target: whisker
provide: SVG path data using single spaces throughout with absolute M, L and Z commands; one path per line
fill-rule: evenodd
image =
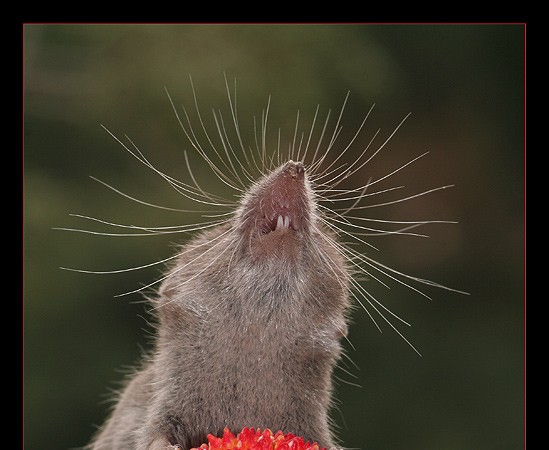
M 198 277 L 214 264 L 231 246 L 230 245 L 224 247 L 220 253 L 215 256 L 213 260 L 209 262 L 206 266 L 196 273 L 174 287 L 179 288 L 187 284 Z M 207 253 L 217 248 L 218 246 L 227 242 L 226 239 L 223 239 L 204 252 L 182 266 L 173 271 L 170 275 L 171 276 L 182 270 L 200 258 L 201 258 Z M 152 310 L 163 307 L 175 301 L 175 299 L 162 304 Z M 230 229 L 224 233 L 214 239 L 225 235 L 234 230 Z
M 117 137 L 109 130 L 102 125 L 103 128 L 126 150 L 141 162 L 163 178 L 165 180 L 179 193 L 185 197 L 190 199 L 196 202 L 216 206 L 227 206 L 226 204 L 210 202 L 199 198 L 200 192 L 197 193 L 195 189 L 190 186 L 173 179 L 160 171 L 145 158 L 141 152 L 128 136 L 126 137 L 138 153 L 138 155 L 131 150 Z
M 91 175 L 90 178 L 99 183 L 103 185 L 113 191 L 137 203 L 147 206 L 159 209 L 177 212 L 194 213 L 209 212 L 207 211 L 181 209 L 163 206 L 147 202 L 144 201 L 131 196 L 117 189 L 111 185 Z M 217 206 L 232 206 L 229 204 L 223 204 Z
M 135 230 L 145 231 L 148 233 L 113 233 L 95 232 L 90 230 L 67 228 L 61 228 L 57 227 L 53 229 L 59 230 L 79 232 L 93 234 L 97 234 L 107 236 L 143 236 L 180 233 L 197 231 L 217 226 L 221 224 L 226 223 L 229 219 L 207 222 L 203 222 L 199 224 L 180 225 L 159 227 L 145 227 L 141 226 L 120 224 L 111 222 L 88 216 L 77 214 L 70 214 L 68 216 L 80 218 L 114 227 L 125 228 Z
M 188 129 L 184 124 L 170 95 L 166 89 L 166 93 L 180 127 L 191 145 L 208 165 L 212 170 L 212 171 L 225 185 L 234 190 L 239 192 L 241 190 L 233 180 L 232 180 L 210 159 L 202 148 L 200 142 L 197 137 L 192 126 L 191 121 L 186 109 L 182 108 L 187 121 Z M 197 115 L 203 131 L 211 147 L 224 164 L 224 161 L 220 158 L 216 148 L 213 144 L 203 122 L 197 102 L 195 90 L 191 80 L 192 90 L 196 108 Z
M 368 303 L 393 330 L 409 345 L 412 349 L 416 353 L 421 357 L 422 355 L 414 345 L 395 327 L 393 323 L 388 320 L 379 310 L 368 298 L 366 295 L 361 298 L 365 299 Z M 363 292 L 367 294 L 367 292 L 360 284 L 356 284 L 356 287 Z M 360 301 L 356 295 L 353 295 L 356 300 L 360 303 L 362 307 L 366 310 L 366 308 Z M 396 317 L 400 320 L 403 320 L 388 310 L 387 311 Z M 376 322 L 377 329 L 381 332 L 379 326 Z M 371 319 L 373 317 L 368 313 Z M 405 324 L 410 325 L 405 322 Z
M 142 265 L 123 269 L 110 270 L 106 271 L 96 271 L 64 267 L 60 267 L 60 269 L 75 272 L 90 274 L 97 274 L 101 275 L 108 274 L 116 274 L 123 273 L 140 270 L 162 264 L 164 264 L 169 261 L 177 258 L 181 255 L 177 254 L 164 259 L 147 264 Z
M 207 241 L 191 241 L 171 257 L 134 267 L 99 271 L 61 267 L 65 270 L 90 274 L 119 274 L 148 268 L 175 260 L 180 260 L 158 278 L 138 288 L 114 296 L 119 297 L 144 292 L 173 277 L 174 288 L 179 289 L 202 276 L 216 264 L 231 278 L 234 271 L 242 270 L 241 259 L 243 253 L 253 254 L 252 235 L 241 231 L 255 227 L 254 231 L 262 225 L 257 218 L 244 210 L 247 194 L 261 183 L 260 178 L 290 160 L 301 161 L 305 168 L 312 213 L 308 223 L 313 231 L 314 239 L 306 255 L 326 265 L 324 269 L 354 301 L 352 307 L 363 310 L 380 333 L 387 328 L 383 321 L 420 356 L 419 352 L 397 327 L 410 326 L 408 322 L 391 310 L 369 290 L 365 280 L 388 290 L 397 284 L 431 300 L 427 286 L 463 294 L 467 293 L 415 276 L 406 274 L 377 261 L 379 250 L 367 238 L 394 235 L 427 238 L 418 228 L 428 225 L 457 223 L 449 220 L 395 220 L 361 216 L 363 210 L 401 204 L 450 188 L 451 184 L 411 193 L 401 185 L 386 187 L 399 174 L 430 153 L 426 152 L 392 166 L 376 177 L 364 175 L 367 165 L 384 156 L 383 152 L 412 113 L 406 114 L 389 133 L 380 137 L 381 129 L 368 131 L 367 124 L 375 105 L 371 106 L 356 128 L 344 130 L 343 119 L 349 104 L 350 92 L 346 94 L 332 121 L 332 109 L 321 110 L 317 104 L 311 119 L 303 118 L 298 109 L 290 135 L 272 123 L 271 95 L 262 110 L 253 116 L 253 134 L 246 142 L 241 128 L 238 108 L 236 78 L 232 87 L 224 73 L 226 97 L 224 108 L 201 109 L 193 80 L 189 77 L 192 99 L 185 105 L 176 106 L 168 90 L 164 88 L 170 105 L 188 148 L 183 150 L 186 172 L 182 182 L 163 171 L 125 134 L 118 137 L 104 126 L 100 125 L 124 150 L 157 176 L 164 187 L 177 193 L 197 206 L 197 210 L 175 208 L 141 200 L 95 177 L 90 178 L 136 204 L 160 210 L 200 214 L 197 223 L 166 226 L 148 226 L 118 223 L 80 214 L 69 215 L 105 231 L 70 228 L 56 228 L 66 231 L 105 236 L 136 237 L 201 232 L 224 226 Z M 203 189 L 207 186 L 196 167 L 194 158 L 206 167 L 229 194 L 218 195 Z M 223 306 L 223 299 L 207 305 L 206 315 Z M 153 311 L 177 300 L 173 299 L 153 307 Z M 182 273 L 194 267 L 195 271 L 183 278 Z M 342 327 L 339 331 L 354 350 Z M 375 251 L 376 260 L 368 254 Z M 353 180 L 353 187 L 344 187 Z M 347 375 L 357 378 L 343 368 Z M 356 157 L 349 156 L 355 150 Z
M 417 194 L 395 200 L 380 203 L 371 205 L 366 205 L 356 206 L 354 210 L 359 210 L 372 208 L 390 205 L 405 202 L 413 199 L 418 198 L 431 193 L 450 188 L 454 187 L 454 185 L 446 185 L 424 191 Z
M 175 269 L 173 269 L 163 276 L 156 280 L 148 284 L 137 289 L 133 290 L 123 293 L 115 295 L 115 297 L 120 297 L 141 292 L 146 289 L 158 284 L 170 277 L 183 270 L 200 258 L 211 251 L 217 248 L 217 246 L 224 242 L 224 239 L 222 239 L 199 255 L 181 266 L 179 266 Z M 225 237 L 228 234 L 233 231 L 230 227 L 228 230 L 219 235 L 215 237 L 210 241 L 190 248 L 186 251 L 190 251 L 191 249 L 198 248 Z M 193 279 L 197 277 L 193 277 Z

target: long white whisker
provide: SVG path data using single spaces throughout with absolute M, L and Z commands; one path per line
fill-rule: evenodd
M 299 109 L 289 134 L 272 122 L 271 95 L 262 111 L 253 117 L 253 136 L 246 142 L 239 121 L 236 78 L 233 91 L 224 73 L 227 103 L 221 109 L 200 107 L 197 92 L 189 75 L 192 99 L 177 107 L 166 89 L 167 97 L 186 142 L 183 150 L 187 173 L 179 180 L 154 165 L 155 160 L 149 152 L 143 151 L 126 135 L 117 136 L 102 125 L 103 129 L 132 156 L 170 188 L 202 209 L 198 211 L 174 208 L 140 200 L 94 177 L 91 179 L 137 204 L 167 211 L 201 214 L 197 223 L 166 226 L 152 226 L 118 223 L 80 214 L 70 214 L 88 226 L 106 230 L 100 231 L 72 228 L 55 228 L 66 231 L 116 237 L 158 236 L 205 231 L 215 227 L 219 228 L 192 240 L 170 257 L 133 267 L 98 271 L 60 267 L 64 270 L 89 274 L 121 274 L 165 264 L 169 267 L 139 288 L 114 296 L 119 297 L 142 292 L 157 286 L 169 279 L 170 288 L 196 287 L 196 280 L 215 270 L 232 281 L 236 272 L 249 264 L 261 265 L 261 258 L 286 235 L 279 234 L 264 237 L 262 232 L 291 233 L 304 243 L 302 254 L 301 247 L 292 249 L 299 258 L 311 260 L 316 274 L 324 277 L 348 296 L 340 302 L 353 309 L 362 309 L 380 332 L 388 329 L 384 322 L 420 356 L 419 352 L 399 329 L 410 324 L 383 304 L 373 289 L 404 287 L 430 300 L 428 286 L 463 294 L 467 293 L 421 278 L 403 273 L 377 261 L 379 249 L 365 238 L 392 235 L 428 237 L 420 232 L 429 229 L 429 225 L 457 222 L 446 220 L 393 220 L 361 216 L 364 210 L 404 203 L 452 187 L 448 184 L 425 190 L 404 190 L 404 186 L 384 187 L 403 175 L 403 171 L 430 152 L 399 161 L 379 174 L 369 175 L 370 163 L 386 156 L 382 152 L 411 115 L 407 114 L 394 128 L 380 135 L 381 129 L 368 130 L 367 122 L 374 108 L 373 103 L 365 116 L 361 115 L 350 130 L 344 129 L 343 118 L 349 102 L 350 92 L 345 95 L 338 114 L 329 109 L 324 113 L 317 104 L 311 121 L 302 117 Z M 258 174 L 265 176 L 289 160 L 300 161 L 305 169 L 305 195 L 292 202 L 286 196 L 294 196 L 293 188 L 263 195 L 272 186 L 258 179 Z M 195 165 L 195 159 L 215 176 L 229 194 L 216 195 L 205 190 L 209 185 Z M 198 307 L 206 316 L 224 305 L 226 298 L 219 299 L 215 297 Z M 300 285 L 295 289 L 305 292 L 314 276 L 299 266 Z M 172 299 L 163 298 L 152 307 L 153 311 L 181 299 L 175 295 Z M 314 298 L 325 316 L 330 317 L 321 295 Z M 346 334 L 346 321 L 335 329 L 351 344 Z M 287 227 L 289 223 L 300 225 L 301 218 L 305 226 L 297 230 Z M 259 251 L 254 246 L 261 238 L 267 245 Z M 324 333 L 320 325 L 314 325 L 310 333 Z M 286 172 L 280 184 L 291 179 Z M 342 369 L 345 374 L 357 379 L 350 371 Z M 299 219 L 293 217 L 295 210 L 301 215 Z M 353 180 L 355 187 L 345 188 Z M 248 253 L 254 256 L 242 261 Z M 206 330 L 206 320 L 200 325 Z M 281 231 L 280 220 L 286 229 Z M 280 266 L 288 262 L 282 258 Z M 304 204 L 299 210 L 298 201 Z M 292 184 L 296 177 L 292 172 Z
M 446 185 L 424 191 L 423 192 L 406 197 L 395 200 L 380 203 L 371 205 L 366 205 L 356 206 L 354 210 L 359 210 L 372 208 L 390 205 L 399 203 L 403 202 L 423 196 L 431 193 L 449 188 L 454 187 L 454 185 Z
M 409 324 L 404 321 L 389 310 L 371 296 L 360 284 L 356 283 L 355 285 L 364 295 L 363 297 L 368 303 L 376 312 L 415 352 L 420 356 L 422 356 L 421 354 L 413 344 L 398 330 L 392 322 L 388 320 L 386 316 L 369 300 L 371 299 L 380 306 L 392 315 L 404 323 L 409 326 Z M 360 301 L 356 295 L 353 297 L 358 300 L 364 309 L 366 309 L 364 305 Z M 379 327 L 376 322 L 376 325 L 381 332 L 381 330 Z M 373 317 L 370 315 L 371 319 Z
M 317 105 L 311 125 L 311 126 L 308 137 L 305 147 L 303 155 L 300 160 L 306 160 L 307 154 L 312 137 L 316 122 L 317 119 L 320 106 L 318 105 Z M 314 157 L 311 163 L 311 169 L 313 173 L 314 171 L 314 164 L 315 162 Z
M 132 225 L 119 224 L 88 216 L 77 214 L 70 214 L 68 216 L 80 218 L 104 224 L 109 226 L 129 229 L 134 230 L 146 231 L 148 233 L 129 233 L 123 234 L 96 232 L 90 230 L 86 230 L 67 228 L 53 228 L 55 229 L 67 231 L 73 231 L 92 234 L 97 234 L 115 236 L 143 236 L 165 234 L 181 233 L 207 229 L 227 222 L 230 219 L 219 220 L 197 224 L 180 225 L 159 227 L 147 227 Z
M 327 167 L 325 171 L 326 171 L 331 167 L 344 155 L 357 139 L 363 128 L 375 105 L 373 104 L 355 133 L 346 146 L 340 153 L 336 159 Z M 363 151 L 353 162 L 346 170 L 341 172 L 338 176 L 326 182 L 326 184 L 331 185 L 337 185 L 337 183 L 334 184 L 335 180 L 340 177 L 346 178 L 357 171 L 352 171 L 353 166 L 358 163 L 369 148 L 371 144 L 379 132 L 379 129 L 373 137 L 370 142 Z M 349 95 L 349 92 L 346 97 L 343 105 L 341 109 L 340 116 L 338 122 L 340 121 Z M 326 174 L 320 176 L 320 180 L 328 175 Z
M 182 120 L 168 91 L 166 89 L 166 93 L 180 127 L 191 145 L 203 159 L 222 182 L 229 187 L 237 191 L 241 190 L 222 170 L 218 168 L 216 164 L 210 159 L 202 148 L 191 124 L 190 118 L 185 108 L 183 108 L 183 111 L 187 120 L 188 128 L 184 125 Z M 216 149 L 211 140 L 205 128 L 199 109 L 197 109 L 198 118 L 207 139 L 215 153 L 219 156 Z M 195 91 L 191 79 L 191 84 L 196 107 L 198 108 Z
M 430 300 L 432 299 L 424 293 L 414 288 L 408 284 L 397 278 L 392 276 L 388 273 L 381 270 L 379 267 L 383 268 L 383 270 L 393 273 L 397 275 L 422 284 L 462 294 L 469 295 L 469 293 L 463 291 L 448 287 L 438 283 L 425 279 L 405 274 L 401 272 L 382 264 L 381 263 L 366 256 L 362 255 L 362 257 L 367 264 L 371 267 L 375 268 L 389 277 L 409 288 L 419 293 Z
M 231 246 L 225 246 L 219 254 L 203 268 L 199 271 L 184 281 L 175 286 L 179 288 L 195 279 L 199 276 L 215 263 Z M 223 239 L 189 262 L 182 266 L 178 268 L 170 274 L 172 276 L 176 273 L 182 270 L 190 264 L 194 262 L 205 255 L 205 254 L 214 249 L 219 245 L 225 243 L 227 240 Z M 166 306 L 167 304 L 171 303 L 176 300 L 174 299 L 155 308 L 162 307 Z M 233 229 L 229 229 L 224 233 L 216 238 L 216 239 L 230 232 L 234 231 Z
M 217 240 L 222 239 L 205 251 L 182 266 L 178 266 L 175 270 L 172 270 L 160 278 L 148 284 L 137 289 L 120 294 L 115 295 L 115 297 L 120 297 L 140 292 L 160 283 L 166 279 L 183 270 L 198 259 L 204 256 L 204 255 L 217 248 L 220 243 L 224 242 L 224 237 L 228 234 L 234 230 L 230 228 L 219 235 L 215 237 L 210 241 L 199 245 L 199 247 L 209 244 Z M 193 247 L 196 248 L 197 246 Z
M 128 136 L 126 137 L 138 153 L 139 156 L 131 150 L 117 137 L 109 130 L 102 125 L 103 128 L 126 150 L 141 162 L 163 178 L 180 194 L 196 202 L 216 206 L 228 206 L 225 204 L 205 201 L 195 197 L 198 195 L 195 189 L 168 176 L 159 170 L 144 157 L 142 153 Z
M 169 261 L 175 259 L 181 255 L 177 254 L 164 259 L 147 264 L 142 265 L 128 268 L 124 269 L 120 269 L 105 271 L 96 271 L 80 269 L 61 267 L 59 268 L 61 269 L 69 271 L 82 273 L 103 275 L 108 274 L 116 274 L 134 271 L 140 270 L 162 264 L 164 264 Z
M 362 226 L 351 222 L 346 219 L 342 220 L 335 217 L 331 217 L 330 220 L 332 221 L 351 228 L 354 228 L 372 233 L 353 232 L 352 235 L 372 236 L 389 235 L 404 235 L 420 237 L 428 237 L 427 235 L 415 233 L 410 233 L 406 231 L 417 227 L 423 225 L 420 223 L 415 223 L 403 228 L 396 230 L 386 230 L 375 228 Z
M 163 206 L 147 202 L 144 201 L 131 196 L 119 190 L 107 183 L 91 175 L 90 178 L 106 187 L 120 195 L 129 199 L 137 203 L 159 209 L 177 212 L 196 213 L 206 212 L 208 211 L 190 210 L 182 209 Z

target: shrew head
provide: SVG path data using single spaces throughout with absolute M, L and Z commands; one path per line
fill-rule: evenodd
M 259 259 L 275 257 L 294 258 L 298 256 L 304 241 L 310 233 L 314 208 L 314 202 L 304 165 L 300 162 L 288 161 L 252 186 L 243 198 L 242 203 L 237 215 L 238 230 L 249 244 L 250 253 L 254 259 Z

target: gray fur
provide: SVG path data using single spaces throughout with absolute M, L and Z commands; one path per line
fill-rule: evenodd
M 347 322 L 349 273 L 344 259 L 334 242 L 335 236 L 321 225 L 312 191 L 306 176 L 296 176 L 296 167 L 303 166 L 289 162 L 255 184 L 243 198 L 241 205 L 230 222 L 200 234 L 181 248 L 179 257 L 171 267 L 152 304 L 157 323 L 157 333 L 153 350 L 141 368 L 129 381 L 109 419 L 90 445 L 93 450 L 117 449 L 160 449 L 177 444 L 184 450 L 205 443 L 208 432 L 220 436 L 225 426 L 235 433 L 246 426 L 290 432 L 330 448 L 335 442 L 328 423 L 332 389 L 331 373 L 341 353 L 340 340 L 346 333 Z M 263 242 L 271 242 L 258 251 L 257 222 L 262 219 L 254 210 L 268 194 L 286 183 L 292 183 L 292 207 L 299 215 L 299 229 L 272 233 Z

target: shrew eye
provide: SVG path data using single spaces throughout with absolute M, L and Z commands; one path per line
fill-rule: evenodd
M 262 226 L 258 228 L 260 229 L 258 231 L 260 236 L 262 236 L 266 235 L 272 231 L 269 226 L 265 225 Z

